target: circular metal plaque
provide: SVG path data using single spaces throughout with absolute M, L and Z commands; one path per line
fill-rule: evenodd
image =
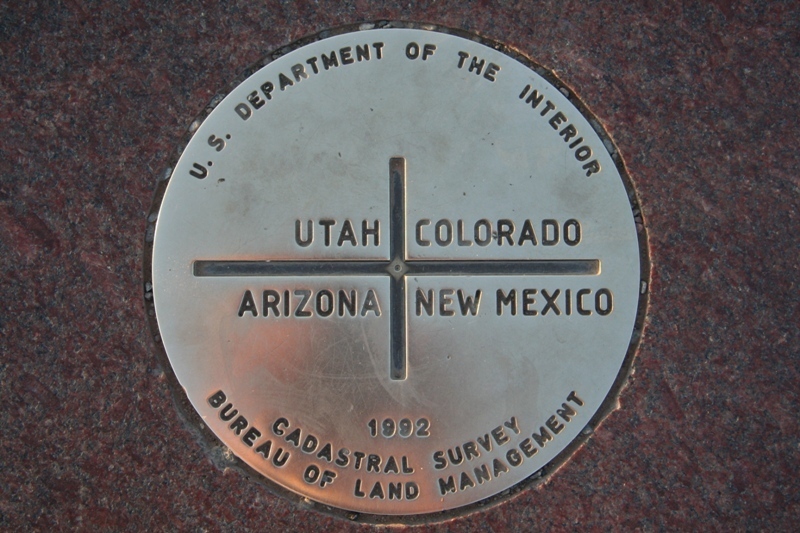
M 613 408 L 631 364 L 644 313 L 647 266 L 644 232 L 633 191 L 613 143 L 576 97 L 546 70 L 499 44 L 462 32 L 418 25 L 385 23 L 348 27 L 312 37 L 273 54 L 196 121 L 185 149 L 158 189 L 148 231 L 146 255 L 146 297 L 157 320 L 156 333 L 175 376 L 196 413 L 248 470 L 307 500 L 378 519 L 378 514 L 405 517 L 460 510 L 542 479 L 565 460 Z

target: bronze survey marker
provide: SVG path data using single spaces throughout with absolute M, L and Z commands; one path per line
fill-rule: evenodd
M 645 309 L 647 278 L 644 232 L 634 194 L 613 143 L 575 97 L 548 72 L 498 44 L 452 30 L 390 23 L 351 27 L 316 36 L 275 53 L 193 125 L 191 139 L 157 191 L 146 249 L 146 297 L 157 319 L 153 324 L 175 377 L 196 413 L 247 469 L 277 488 L 364 518 L 430 516 L 441 511 L 458 512 L 523 483 L 534 483 L 560 465 L 613 407 L 632 360 Z

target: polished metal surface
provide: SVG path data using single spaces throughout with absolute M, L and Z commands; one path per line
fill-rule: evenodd
M 647 262 L 633 191 L 612 142 L 574 96 L 549 73 L 514 52 L 473 36 L 435 28 L 369 24 L 316 37 L 280 52 L 231 91 L 193 130 L 193 135 L 159 192 L 151 256 L 147 257 L 160 339 L 176 379 L 204 423 L 246 466 L 277 485 L 322 504 L 363 514 L 408 516 L 464 508 L 523 483 L 532 483 L 564 462 L 612 407 L 630 366 L 644 310 Z

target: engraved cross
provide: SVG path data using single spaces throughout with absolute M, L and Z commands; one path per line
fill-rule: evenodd
M 392 157 L 389 162 L 390 261 L 334 261 L 303 260 L 299 261 L 198 260 L 193 263 L 193 274 L 198 277 L 284 276 L 367 275 L 390 274 L 390 379 L 395 380 L 405 380 L 408 374 L 406 276 L 412 274 L 416 276 L 437 275 L 461 276 L 526 275 L 594 275 L 600 272 L 600 261 L 595 259 L 578 260 L 408 260 L 406 245 L 406 161 L 404 157 Z

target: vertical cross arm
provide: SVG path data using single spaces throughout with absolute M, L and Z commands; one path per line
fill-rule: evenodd
M 401 265 L 406 258 L 405 250 L 406 246 L 405 208 L 406 194 L 406 161 L 404 157 L 391 157 L 389 163 L 390 195 L 390 251 L 393 264 Z M 407 376 L 406 300 L 405 289 L 405 275 L 391 276 L 390 303 L 391 310 L 390 341 L 391 360 L 390 365 L 390 376 L 392 380 L 405 380 Z

